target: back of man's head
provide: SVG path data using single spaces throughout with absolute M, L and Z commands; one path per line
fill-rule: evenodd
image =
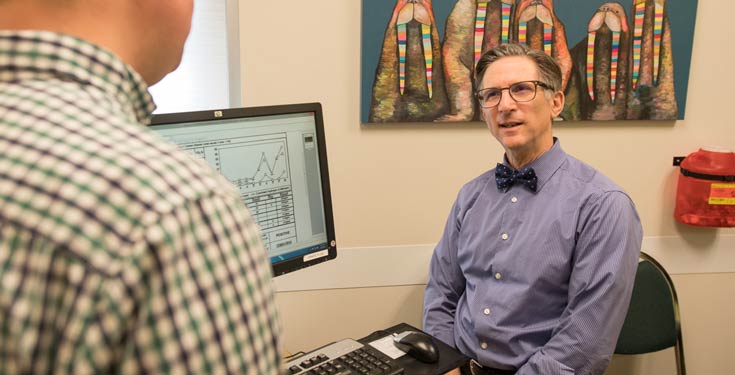
M 11 30 L 41 30 L 57 32 L 72 35 L 92 42 L 114 53 L 140 73 L 149 85 L 154 84 L 177 67 L 180 62 L 184 45 L 190 29 L 194 0 L 0 0 L 0 29 Z

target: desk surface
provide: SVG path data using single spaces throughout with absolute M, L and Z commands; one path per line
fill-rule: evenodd
M 438 363 L 429 364 L 421 362 L 407 355 L 402 356 L 396 359 L 399 365 L 405 368 L 405 375 L 428 375 L 443 374 L 466 363 L 470 359 L 456 350 L 437 339 L 432 337 L 432 340 L 439 350 L 440 355 Z M 400 324 L 381 330 L 375 332 L 358 340 L 361 344 L 366 344 L 392 334 L 409 330 L 422 332 L 422 331 L 406 323 L 400 323 Z

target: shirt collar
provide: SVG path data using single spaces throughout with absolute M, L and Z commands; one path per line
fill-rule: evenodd
M 566 154 L 561 147 L 558 138 L 554 137 L 552 147 L 523 168 L 530 167 L 534 169 L 538 180 L 537 185 L 537 192 L 541 190 L 545 184 L 559 168 L 565 159 Z M 512 168 L 506 157 L 508 156 L 504 156 L 503 163 Z
M 40 80 L 57 79 L 67 81 L 75 81 L 85 85 L 91 85 L 112 96 L 136 122 L 147 124 L 155 107 L 147 85 L 140 75 L 131 67 L 114 54 L 96 45 L 73 36 L 45 31 L 16 31 L 0 30 L 0 82 L 17 82 L 25 80 Z

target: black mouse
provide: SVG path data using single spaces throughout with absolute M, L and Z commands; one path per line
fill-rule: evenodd
M 423 333 L 415 331 L 406 331 L 392 335 L 395 346 L 409 355 L 422 362 L 429 363 L 434 363 L 438 361 L 439 357 L 439 352 L 431 337 Z

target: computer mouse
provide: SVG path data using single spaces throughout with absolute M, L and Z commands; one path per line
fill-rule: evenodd
M 395 346 L 399 349 L 405 352 L 412 357 L 422 362 L 429 363 L 434 363 L 438 361 L 439 357 L 439 352 L 432 339 L 430 336 L 420 332 L 414 331 L 405 331 L 393 335 L 393 341 Z

